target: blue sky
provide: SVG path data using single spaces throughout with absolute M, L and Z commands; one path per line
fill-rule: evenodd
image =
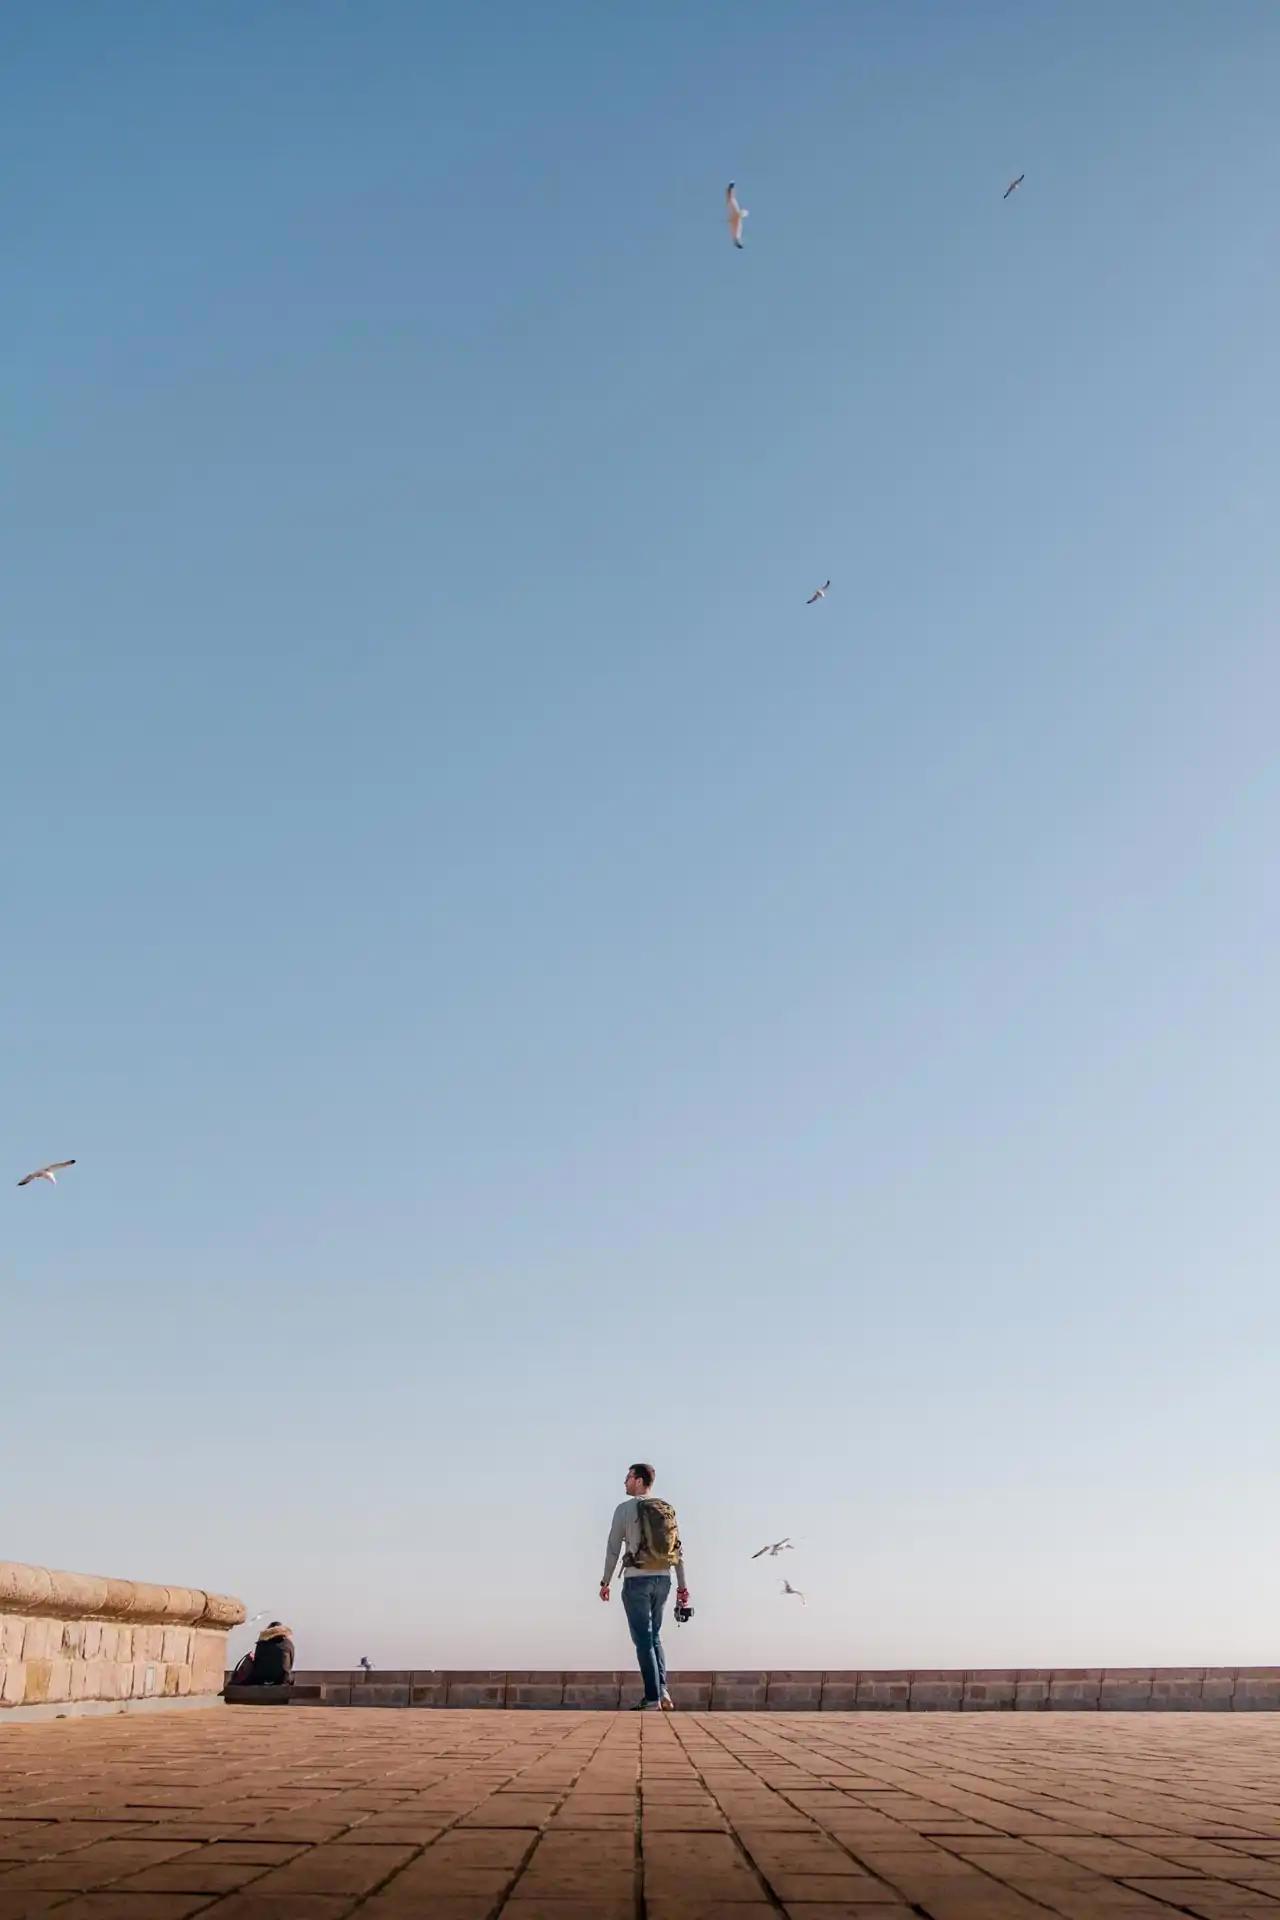
M 622 1622 L 594 1598 L 606 1526 L 628 1459 L 652 1457 L 683 1521 L 699 1617 L 676 1647 L 686 1664 L 816 1666 L 1274 1658 L 1277 950 L 1275 705 L 1280 17 L 1269 2 L 652 4 L 148 6 L 9 7 L 0 26 L 6 292 L 5 555 L 7 854 L 7 1164 L 78 1156 L 59 1189 L 10 1190 L 3 1236 L 7 1557 L 223 1587 L 294 1621 L 304 1663 L 612 1665 L 627 1658 Z M 790 1530 L 803 1614 L 746 1553 Z M 729 177 L 751 213 L 740 255 L 722 224 Z

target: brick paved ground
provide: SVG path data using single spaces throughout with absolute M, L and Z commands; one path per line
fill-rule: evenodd
M 794 1920 L 867 1920 L 915 1912 L 943 1920 L 1005 1920 L 1006 1915 L 1280 1917 L 1280 1715 L 695 1715 L 267 1710 L 253 1708 L 0 1729 L 0 1920 L 55 1913 L 63 1920 L 179 1920 L 199 1912 L 234 1920 L 405 1920 L 416 1914 L 447 1920 L 673 1920 L 745 1920 L 744 1907 L 786 1912 Z

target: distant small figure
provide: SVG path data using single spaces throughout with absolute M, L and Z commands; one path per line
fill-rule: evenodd
M 815 590 L 805 604 L 812 605 L 822 600 L 825 596 L 831 585 L 830 578 L 824 584 Z
M 295 1652 L 291 1629 L 278 1621 L 272 1621 L 259 1635 L 253 1654 L 251 1685 L 287 1685 L 291 1683 Z
M 805 1595 L 801 1592 L 793 1587 L 788 1580 L 784 1579 L 781 1590 L 784 1595 L 799 1598 L 803 1606 L 807 1606 L 807 1601 Z
M 734 245 L 739 249 L 743 249 L 742 227 L 748 212 L 740 206 L 736 196 L 735 183 L 730 182 L 726 190 L 727 219 Z
M 373 1668 L 371 1663 L 366 1656 L 362 1656 L 359 1662 L 359 1665 L 366 1675 L 372 1674 Z
M 1012 180 L 1001 197 L 1006 200 L 1020 186 L 1025 178 L 1025 173 L 1021 173 L 1016 179 Z
M 783 1550 L 794 1550 L 789 1537 L 784 1537 L 778 1541 L 763 1547 L 751 1556 L 752 1560 L 766 1555 L 776 1558 Z
M 17 1186 L 23 1187 L 36 1181 L 45 1181 L 56 1185 L 56 1173 L 77 1164 L 74 1158 L 59 1162 L 49 1163 L 28 1174 L 18 1181 Z

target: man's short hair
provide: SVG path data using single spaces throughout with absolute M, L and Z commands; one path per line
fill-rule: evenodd
M 652 1465 L 642 1462 L 632 1463 L 629 1469 L 630 1475 L 642 1479 L 647 1489 L 651 1487 L 656 1477 L 655 1470 Z

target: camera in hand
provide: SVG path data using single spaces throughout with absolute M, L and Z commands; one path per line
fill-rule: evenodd
M 685 1624 L 693 1618 L 694 1610 L 692 1606 L 687 1604 L 683 1605 L 677 1604 L 674 1610 L 674 1617 L 677 1624 Z

